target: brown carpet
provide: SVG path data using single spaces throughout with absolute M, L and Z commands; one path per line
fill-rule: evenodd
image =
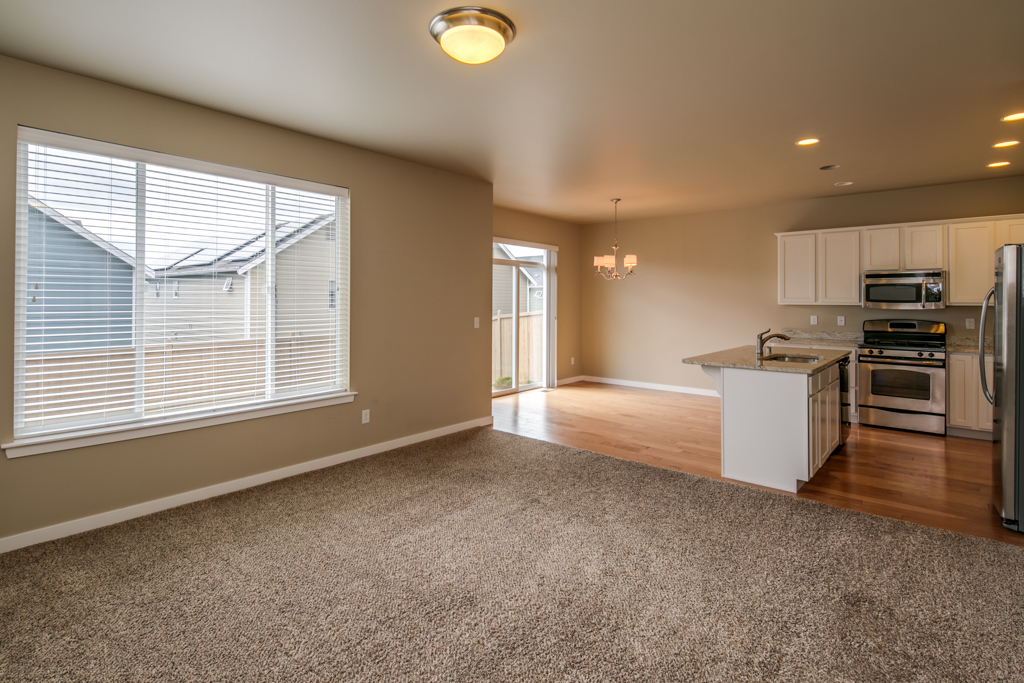
M 979 681 L 1024 679 L 1024 553 L 1016 547 L 862 514 L 481 428 L 0 556 L 0 679 L 7 681 L 601 681 Z

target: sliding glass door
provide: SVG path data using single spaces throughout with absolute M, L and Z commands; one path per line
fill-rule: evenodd
M 535 247 L 495 242 L 492 251 L 492 340 L 491 387 L 494 395 L 554 385 L 553 374 L 550 370 L 550 341 L 553 329 L 553 306 L 549 292 L 551 288 L 554 258 L 550 250 Z

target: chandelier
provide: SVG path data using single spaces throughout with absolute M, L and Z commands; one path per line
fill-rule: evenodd
M 637 255 L 624 255 L 623 264 L 627 271 L 625 274 L 620 274 L 617 270 L 617 252 L 619 248 L 617 238 L 617 203 L 622 200 L 618 198 L 611 199 L 615 208 L 615 239 L 612 255 L 594 256 L 595 275 L 600 274 L 607 280 L 622 280 L 629 275 L 633 274 L 633 269 L 637 264 Z

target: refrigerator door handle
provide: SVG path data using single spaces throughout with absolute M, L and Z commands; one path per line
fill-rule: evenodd
M 989 390 L 985 366 L 985 339 L 986 319 L 989 301 L 995 294 L 995 286 L 988 291 L 984 298 L 981 312 L 979 330 L 979 366 L 980 370 L 981 386 L 985 397 L 989 403 L 994 405 L 994 397 Z

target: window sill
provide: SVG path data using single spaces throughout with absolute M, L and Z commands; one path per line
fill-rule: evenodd
M 1 446 L 9 459 L 44 453 L 60 451 L 212 426 L 352 402 L 357 394 L 353 391 L 324 396 L 306 397 L 259 407 L 243 407 L 223 412 L 196 417 L 185 417 L 178 419 L 137 423 L 114 427 L 99 427 L 19 439 Z

